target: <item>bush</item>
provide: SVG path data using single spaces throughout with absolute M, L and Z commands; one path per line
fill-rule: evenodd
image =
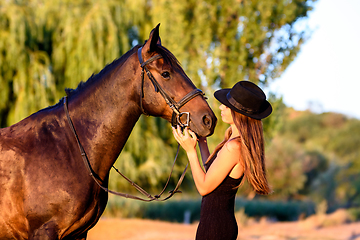
M 154 203 L 151 207 L 147 208 L 143 216 L 145 218 L 152 219 L 169 221 L 174 222 L 184 222 L 184 216 L 186 212 L 190 213 L 190 222 L 197 221 L 200 219 L 200 212 L 201 200 L 197 199 L 198 200 L 179 200 L 164 202 L 158 202 Z
M 162 202 L 153 202 L 149 203 L 116 197 L 111 197 L 105 211 L 104 216 L 112 217 L 135 218 L 141 218 L 175 222 L 184 222 L 185 213 L 190 214 L 190 222 L 198 221 L 200 217 L 200 213 L 201 199 L 187 199 L 177 198 Z M 264 217 L 275 219 L 279 221 L 292 221 L 297 220 L 301 216 L 308 216 L 314 213 L 315 206 L 311 202 L 291 201 L 286 201 L 252 200 L 237 198 L 235 205 L 235 211 L 237 212 L 241 209 L 246 216 L 259 218 Z
M 279 201 L 259 200 L 255 199 L 253 200 L 249 200 L 238 198 L 235 205 L 235 212 L 242 208 L 246 209 L 245 210 L 245 214 L 249 217 L 255 217 L 257 218 L 266 217 L 275 219 L 279 221 L 293 221 L 298 220 L 300 216 L 308 216 L 314 213 L 314 204 L 310 202 L 300 201 Z
M 360 219 L 360 208 L 352 208 L 348 209 L 348 211 L 351 217 L 354 221 L 359 221 Z

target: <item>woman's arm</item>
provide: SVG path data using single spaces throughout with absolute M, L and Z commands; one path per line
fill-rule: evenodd
M 206 195 L 213 191 L 225 178 L 231 171 L 235 165 L 239 163 L 239 159 L 240 155 L 238 143 L 232 141 L 224 145 L 224 147 L 219 152 L 216 158 L 206 174 L 200 166 L 195 146 L 197 141 L 195 133 L 190 130 L 186 129 L 185 130 L 183 135 L 178 127 L 178 130 L 173 129 L 173 133 L 176 140 L 177 140 L 187 153 L 190 164 L 193 177 L 197 189 L 202 196 Z

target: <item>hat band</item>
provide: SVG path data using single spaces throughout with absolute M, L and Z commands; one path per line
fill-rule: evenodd
M 245 107 L 234 99 L 230 94 L 230 91 L 227 95 L 227 98 L 230 104 L 231 104 L 238 109 L 247 113 L 251 114 L 255 114 L 259 112 L 260 111 L 256 111 L 252 109 Z

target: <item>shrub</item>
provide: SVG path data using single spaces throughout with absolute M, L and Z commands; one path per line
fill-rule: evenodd
M 105 211 L 104 216 L 111 217 L 136 218 L 142 218 L 174 222 L 184 222 L 184 216 L 186 212 L 190 214 L 190 222 L 198 221 L 200 217 L 200 213 L 201 199 L 185 199 L 179 198 L 173 199 L 163 202 L 153 202 L 149 203 L 115 197 L 111 197 Z M 244 216 L 259 218 L 264 217 L 275 219 L 279 221 L 291 221 L 298 220 L 299 215 L 308 216 L 314 213 L 314 206 L 311 202 L 291 201 L 280 201 L 258 200 L 248 200 L 237 197 L 235 205 L 235 211 L 238 212 L 241 210 Z
M 259 200 L 255 199 L 251 200 L 246 200 L 239 197 L 236 201 L 235 210 L 243 208 L 245 209 L 245 214 L 249 217 L 258 217 L 256 218 L 266 217 L 275 219 L 279 221 L 294 221 L 299 219 L 300 215 L 308 216 L 314 213 L 314 204 L 310 202 L 302 201 L 279 201 Z

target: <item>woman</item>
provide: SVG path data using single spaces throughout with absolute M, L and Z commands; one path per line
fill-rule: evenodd
M 263 131 L 261 119 L 265 118 L 271 114 L 272 108 L 264 93 L 258 86 L 251 82 L 247 81 L 240 81 L 234 85 L 232 89 L 223 89 L 219 90 L 214 93 L 215 98 L 223 104 L 220 107 L 222 120 L 230 125 L 225 134 L 225 139 L 215 148 L 214 152 L 210 155 L 205 138 L 197 139 L 196 134 L 189 129 L 185 129 L 183 134 L 178 126 L 178 129 L 173 128 L 173 132 L 175 139 L 179 142 L 186 152 L 189 160 L 194 181 L 197 189 L 203 197 L 201 206 L 200 221 L 196 235 L 196 240 L 203 240 L 220 239 L 229 240 L 236 239 L 238 234 L 238 229 L 234 213 L 235 196 L 239 185 L 245 177 L 256 193 L 263 194 L 269 194 L 271 191 L 266 177 L 264 147 Z M 199 162 L 196 150 L 196 144 L 198 140 L 202 160 L 208 159 L 204 165 L 206 172 L 203 171 Z

